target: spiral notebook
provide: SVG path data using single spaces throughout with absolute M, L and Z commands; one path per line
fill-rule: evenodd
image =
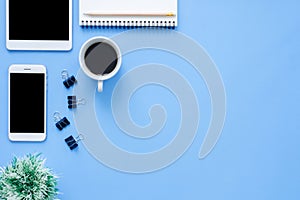
M 157 27 L 176 27 L 178 22 L 177 4 L 177 0 L 80 0 L 79 11 L 79 22 L 80 26 L 135 26 L 140 27 L 144 26 Z

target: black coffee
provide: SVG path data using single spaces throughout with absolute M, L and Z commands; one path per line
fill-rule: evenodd
M 99 43 L 95 43 L 88 48 L 84 56 L 86 67 L 94 74 L 99 75 L 103 75 L 111 73 L 115 68 L 117 65 L 118 60 L 118 56 L 114 48 L 110 45 L 106 43 L 102 42 L 97 42 Z

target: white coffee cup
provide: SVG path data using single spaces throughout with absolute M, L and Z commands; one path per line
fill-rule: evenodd
M 122 59 L 120 50 L 118 46 L 114 41 L 110 39 L 105 37 L 98 36 L 90 39 L 83 44 L 80 51 L 79 56 L 79 60 L 81 68 L 85 73 L 88 76 L 93 79 L 98 81 L 98 92 L 103 92 L 103 81 L 112 78 L 119 70 L 121 66 Z

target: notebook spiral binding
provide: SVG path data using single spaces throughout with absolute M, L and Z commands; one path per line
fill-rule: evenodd
M 97 20 L 99 21 L 93 20 L 95 21 L 89 20 L 91 21 L 85 20 L 87 21 L 82 20 L 80 24 L 80 26 L 85 27 L 150 27 L 169 28 L 173 28 L 173 30 L 176 26 L 176 22 L 172 20 L 170 21 L 106 21 L 102 20 L 104 21 Z

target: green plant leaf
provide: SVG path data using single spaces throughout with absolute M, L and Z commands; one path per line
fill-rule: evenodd
M 58 177 L 52 173 L 50 169 L 44 166 L 45 160 L 41 158 L 41 154 L 29 154 L 22 158 L 14 157 L 11 162 L 8 166 L 4 168 L 0 168 L 0 198 L 4 200 L 8 200 L 12 199 L 17 200 L 53 200 L 58 193 L 57 185 L 57 181 Z

